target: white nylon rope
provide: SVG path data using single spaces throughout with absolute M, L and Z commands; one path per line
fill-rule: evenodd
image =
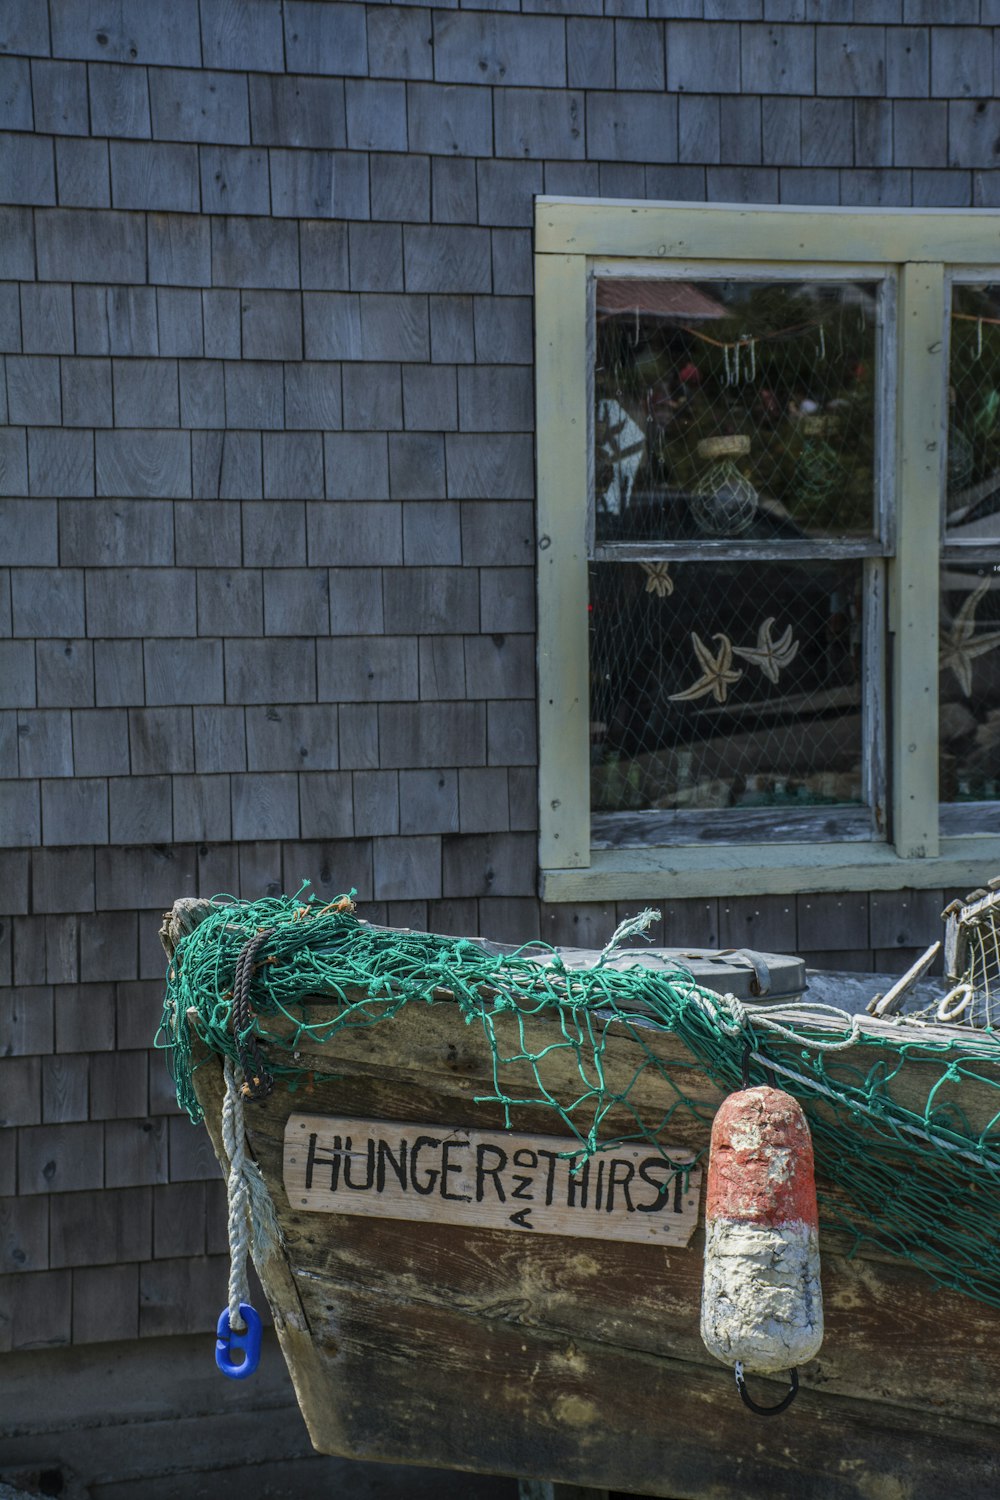
M 863 1033 L 862 1018 L 828 1004 L 791 1001 L 768 1006 L 755 1003 L 750 1011 L 736 996 L 728 993 L 717 997 L 732 1018 L 732 1022 L 726 1020 L 721 1008 L 705 995 L 698 996 L 698 1002 L 712 1021 L 729 1036 L 738 1036 L 752 1025 L 818 1052 L 844 1050 L 855 1045 Z M 827 1041 L 805 1036 L 783 1025 L 777 1017 L 790 1012 L 807 1023 L 810 1015 L 832 1017 L 842 1021 L 849 1033 L 842 1039 Z
M 223 1060 L 226 1091 L 222 1112 L 222 1130 L 224 1150 L 229 1164 L 227 1183 L 229 1247 L 230 1251 L 229 1300 L 230 1328 L 235 1332 L 242 1332 L 246 1325 L 240 1313 L 240 1304 L 250 1302 L 247 1262 L 251 1246 L 264 1261 L 281 1246 L 281 1232 L 270 1196 L 256 1163 L 247 1156 L 244 1126 L 244 1106 L 239 1069 L 228 1056 Z

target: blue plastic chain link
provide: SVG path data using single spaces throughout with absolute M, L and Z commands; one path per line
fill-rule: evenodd
M 241 1333 L 230 1328 L 230 1315 L 228 1307 L 223 1309 L 217 1324 L 216 1363 L 223 1374 L 232 1379 L 246 1379 L 255 1372 L 260 1360 L 262 1334 L 261 1318 L 250 1304 L 240 1303 L 240 1313 L 247 1327 Z M 242 1353 L 242 1358 L 238 1361 L 233 1358 L 234 1353 Z

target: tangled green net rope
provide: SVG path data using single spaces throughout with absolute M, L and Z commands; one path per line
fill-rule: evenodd
M 864 1243 L 916 1265 L 938 1282 L 1000 1307 L 1000 1038 L 991 1031 L 879 1024 L 826 1007 L 799 1004 L 749 1007 L 700 987 L 684 968 L 652 968 L 605 952 L 589 967 L 568 968 L 556 950 L 538 943 L 500 954 L 476 941 L 381 929 L 356 918 L 349 897 L 323 907 L 304 887 L 297 895 L 243 903 L 224 896 L 176 948 L 170 964 L 157 1046 L 167 1049 L 179 1103 L 195 1124 L 202 1118 L 192 1081 L 192 1051 L 187 1012 L 210 1050 L 237 1060 L 249 1036 L 262 1044 L 279 1087 L 297 1088 L 305 1077 L 296 1055 L 307 1041 L 312 1055 L 346 1028 L 386 1025 L 407 1005 L 452 1005 L 462 1023 L 482 1029 L 492 1054 L 492 1089 L 475 1100 L 500 1106 L 509 1127 L 523 1108 L 551 1110 L 554 1130 L 572 1138 L 567 1154 L 586 1155 L 643 1140 L 669 1158 L 670 1126 L 679 1112 L 709 1125 L 714 1110 L 705 1103 L 705 1077 L 724 1090 L 771 1081 L 799 1098 L 813 1133 L 822 1220 L 851 1255 Z M 240 954 L 261 929 L 274 929 L 258 950 L 249 993 L 253 1017 L 238 1039 L 232 1029 L 234 975 Z M 612 1084 L 605 1063 L 610 1038 L 625 1037 L 634 1047 L 634 1067 Z M 575 1065 L 574 1086 L 559 1096 L 552 1084 L 556 1056 Z M 638 1082 L 649 1072 L 668 1086 L 652 1113 Z M 662 1057 L 664 1032 L 683 1043 Z M 516 1087 L 527 1066 L 532 1088 Z M 337 1078 L 333 1046 L 328 1077 Z

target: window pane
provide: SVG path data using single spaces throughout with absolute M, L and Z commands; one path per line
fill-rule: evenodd
M 594 813 L 658 810 L 818 808 L 862 802 L 862 563 L 827 561 L 596 563 L 591 566 L 590 624 L 592 807 Z
M 949 419 L 946 476 L 946 531 L 949 542 L 973 542 L 1000 539 L 1000 284 L 953 284 L 952 304 L 949 376 Z
M 596 319 L 594 508 L 596 543 L 643 540 L 840 538 L 871 535 L 874 528 L 878 282 L 773 282 L 600 278 L 596 282 Z
M 940 796 L 946 804 L 1000 799 L 1000 564 L 978 562 L 965 564 L 945 560 L 941 568 L 940 699 Z

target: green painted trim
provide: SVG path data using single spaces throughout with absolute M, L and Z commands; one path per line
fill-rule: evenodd
M 992 210 L 843 209 L 828 207 L 698 204 L 686 202 L 604 201 L 540 196 L 536 201 L 536 253 L 639 257 L 667 260 L 688 259 L 881 263 L 898 264 L 923 261 L 974 266 L 1000 264 L 1000 214 Z
M 890 567 L 890 626 L 892 633 L 892 841 L 900 857 L 931 858 L 938 853 L 938 628 L 939 550 L 935 544 L 940 532 L 943 451 L 946 428 L 944 362 L 947 358 L 943 266 L 910 263 L 901 268 L 898 314 L 897 368 L 900 372 L 897 397 L 896 548 Z
M 589 480 L 588 417 L 587 409 L 588 317 L 586 262 L 581 256 L 548 257 L 536 264 L 536 359 L 539 739 L 540 747 L 539 798 L 540 864 L 585 867 L 590 859 L 589 766 L 589 727 L 587 503 Z
M 547 902 L 595 902 L 753 895 L 787 895 L 801 892 L 971 888 L 994 876 L 1000 864 L 1000 839 L 994 838 L 942 839 L 938 858 L 903 859 L 885 844 L 724 846 L 593 851 L 589 870 L 543 869 L 540 881 L 540 897 Z

